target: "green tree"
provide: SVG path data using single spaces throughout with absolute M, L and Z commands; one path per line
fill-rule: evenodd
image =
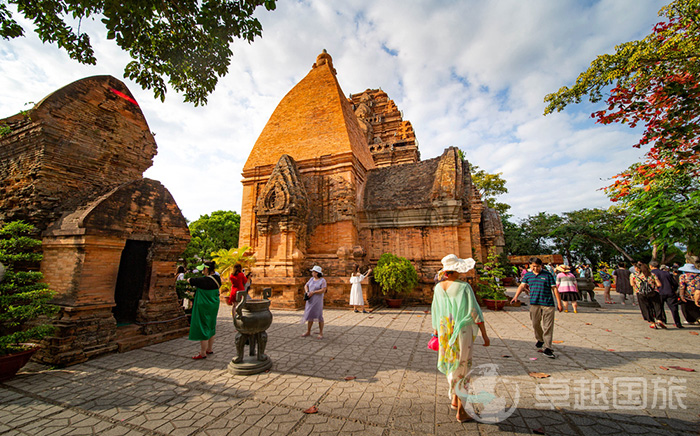
M 134 60 L 125 66 L 124 76 L 135 81 L 145 89 L 153 90 L 155 97 L 164 100 L 166 91 L 166 78 L 173 90 L 184 93 L 184 100 L 198 105 L 206 103 L 208 95 L 214 90 L 219 78 L 227 74 L 232 52 L 230 46 L 236 38 L 251 42 L 262 33 L 262 25 L 252 14 L 259 5 L 274 11 L 276 0 L 221 0 L 170 2 L 147 0 L 134 0 L 117 2 L 107 1 L 45 0 L 40 2 L 27 0 L 8 0 L 0 3 L 0 38 L 9 39 L 24 35 L 24 28 L 13 19 L 8 4 L 16 5 L 18 13 L 34 23 L 35 31 L 43 42 L 54 43 L 67 52 L 72 59 L 84 64 L 97 64 L 89 35 L 81 31 L 82 20 L 99 18 L 106 28 L 107 38 L 112 40 Z M 77 20 L 77 30 L 68 22 Z
M 509 204 L 496 201 L 496 197 L 508 193 L 506 186 L 506 180 L 501 177 L 503 173 L 501 172 L 493 174 L 487 172 L 475 165 L 471 165 L 470 169 L 472 181 L 478 190 L 482 199 L 488 207 L 494 208 L 500 215 L 505 216 L 511 207 Z
M 215 211 L 210 215 L 206 214 L 189 224 L 189 228 L 191 236 L 191 240 L 187 247 L 183 256 L 189 264 L 197 263 L 205 259 L 211 259 L 214 252 L 223 249 L 228 250 L 238 246 L 238 241 L 240 225 L 240 215 L 234 211 Z
M 657 251 L 676 244 L 681 244 L 686 247 L 689 255 L 698 255 L 700 251 L 700 233 L 697 228 L 700 221 L 700 180 L 692 174 L 700 171 L 700 163 L 695 163 L 694 171 L 678 171 L 671 167 L 658 171 L 654 184 L 646 184 L 646 170 L 643 164 L 634 164 L 627 170 L 629 183 L 614 185 L 607 189 L 607 193 L 613 201 L 618 202 L 628 212 L 624 223 L 626 230 L 650 241 L 654 248 L 652 257 L 657 259 Z M 620 195 L 620 190 L 626 190 L 625 195 Z
M 506 300 L 505 287 L 501 284 L 506 275 L 505 270 L 501 263 L 494 247 L 489 250 L 487 259 L 482 268 L 477 269 L 479 277 L 477 285 L 477 294 L 482 298 L 496 300 Z
M 24 348 L 23 343 L 40 339 L 52 333 L 54 329 L 50 324 L 43 324 L 37 321 L 50 317 L 57 313 L 58 307 L 49 303 L 55 294 L 46 283 L 41 282 L 43 276 L 41 272 L 35 270 L 42 257 L 39 249 L 42 242 L 29 236 L 35 233 L 34 227 L 19 220 L 5 225 L 0 230 L 0 263 L 6 267 L 6 272 L 0 283 L 0 356 L 20 351 Z
M 579 103 L 586 95 L 592 103 L 602 100 L 604 92 L 609 92 L 606 100 L 607 108 L 592 114 L 600 123 L 607 124 L 617 122 L 628 125 L 633 128 L 640 124 L 644 125 L 643 135 L 635 147 L 652 145 L 641 166 L 645 171 L 646 185 L 654 182 L 658 176 L 662 180 L 665 168 L 672 168 L 677 172 L 686 172 L 695 178 L 700 175 L 695 169 L 699 158 L 700 142 L 700 0 L 676 0 L 659 11 L 664 20 L 656 24 L 651 34 L 639 41 L 632 41 L 617 46 L 614 54 L 607 54 L 597 57 L 586 71 L 580 74 L 571 88 L 563 87 L 558 92 L 545 96 L 545 115 L 555 111 L 560 111 L 570 103 Z M 635 174 L 624 172 L 618 175 L 618 184 L 630 181 Z M 619 195 L 626 196 L 626 190 L 620 189 Z
M 591 264 L 597 264 L 602 261 L 622 259 L 630 261 L 649 251 L 649 245 L 646 238 L 641 238 L 634 232 L 630 232 L 625 226 L 625 220 L 628 216 L 626 210 L 616 207 L 612 207 L 608 209 L 583 209 L 562 214 L 562 222 L 552 231 L 551 236 L 555 238 L 560 249 L 572 264 L 584 260 Z

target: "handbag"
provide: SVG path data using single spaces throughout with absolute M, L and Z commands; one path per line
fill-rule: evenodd
M 434 351 L 438 351 L 439 349 L 439 342 L 437 337 L 436 336 L 432 336 L 428 343 L 427 348 Z
M 644 296 L 645 297 L 649 297 L 653 295 L 656 290 L 655 286 L 652 285 L 647 278 L 640 278 L 639 289 L 638 291 L 640 295 Z
M 306 301 L 310 299 L 310 295 L 309 297 L 308 293 L 304 293 L 304 300 Z

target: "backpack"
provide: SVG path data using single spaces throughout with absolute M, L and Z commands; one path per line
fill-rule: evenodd
M 656 287 L 651 283 L 650 283 L 649 279 L 645 278 L 640 275 L 639 280 L 639 294 L 646 297 L 653 295 L 656 291 Z

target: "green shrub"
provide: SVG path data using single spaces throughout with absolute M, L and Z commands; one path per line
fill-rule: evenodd
M 408 259 L 388 253 L 384 253 L 379 259 L 376 267 L 373 271 L 375 281 L 379 284 L 382 294 L 395 297 L 399 294 L 412 292 L 418 282 L 418 276 L 415 269 Z
M 499 257 L 496 252 L 493 246 L 489 251 L 487 262 L 483 264 L 483 268 L 478 269 L 479 279 L 477 286 L 477 295 L 483 299 L 498 300 L 508 300 L 505 291 L 505 287 L 501 284 L 506 274 L 499 261 Z
M 38 340 L 52 333 L 54 329 L 50 324 L 38 322 L 56 314 L 59 308 L 49 303 L 54 294 L 45 283 L 41 282 L 43 274 L 35 270 L 42 257 L 40 250 L 41 242 L 29 236 L 34 232 L 34 227 L 18 220 L 4 225 L 0 230 L 0 261 L 6 269 L 5 274 L 0 283 L 0 357 L 26 348 L 21 344 Z

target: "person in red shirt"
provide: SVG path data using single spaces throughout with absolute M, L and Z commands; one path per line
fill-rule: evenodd
M 231 291 L 228 297 L 228 304 L 231 305 L 237 300 L 236 296 L 237 292 L 245 290 L 245 285 L 248 280 L 244 273 L 242 272 L 242 268 L 241 264 L 235 264 L 233 273 L 228 277 L 232 285 L 231 287 Z

